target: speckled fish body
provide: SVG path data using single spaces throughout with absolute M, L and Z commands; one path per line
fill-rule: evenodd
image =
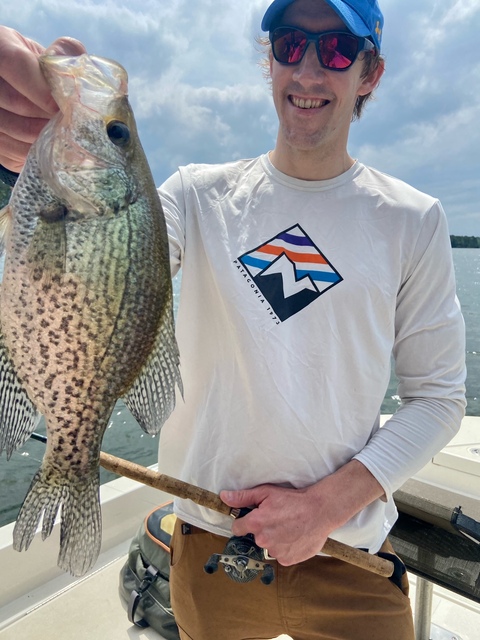
M 167 232 L 159 198 L 141 146 L 127 95 L 127 72 L 114 61 L 83 55 L 79 57 L 45 56 L 40 64 L 60 109 L 32 148 L 1 221 L 5 248 L 4 277 L 0 292 L 0 451 L 5 448 L 8 456 L 30 436 L 41 413 L 46 417 L 48 443 L 45 455 L 19 513 L 14 532 L 14 547 L 19 550 L 29 547 L 43 512 L 42 537 L 50 534 L 61 506 L 60 567 L 80 576 L 93 566 L 101 546 L 98 468 L 102 438 L 116 400 L 122 397 L 142 428 L 149 433 L 157 433 L 174 406 L 176 385 L 181 390 L 178 352 L 174 332 Z

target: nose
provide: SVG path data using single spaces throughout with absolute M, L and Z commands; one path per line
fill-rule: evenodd
M 324 70 L 319 61 L 314 43 L 310 42 L 307 47 L 307 49 L 300 63 L 295 66 L 294 73 L 294 78 L 298 79 L 302 78 L 305 79 L 309 77 L 314 77 L 315 79 L 324 74 Z

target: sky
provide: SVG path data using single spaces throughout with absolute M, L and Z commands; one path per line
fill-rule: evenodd
M 256 156 L 273 148 L 278 126 L 269 88 L 259 66 L 261 55 L 254 38 L 261 33 L 259 24 L 270 0 L 61 0 L 22 0 L 0 4 L 0 22 L 47 46 L 62 34 L 82 40 L 90 53 L 118 60 L 129 73 L 129 93 L 144 148 L 157 184 L 161 184 L 179 166 L 191 162 L 220 162 Z M 386 20 L 382 45 L 387 67 L 374 101 L 368 105 L 361 120 L 352 124 L 348 152 L 364 163 L 395 176 L 440 199 L 447 214 L 451 234 L 480 236 L 480 58 L 477 46 L 480 30 L 480 2 L 475 0 L 379 0 Z

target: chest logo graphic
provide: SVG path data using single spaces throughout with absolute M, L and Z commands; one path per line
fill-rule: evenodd
M 303 309 L 343 279 L 338 272 L 299 225 L 295 225 L 260 246 L 238 258 L 282 322 Z

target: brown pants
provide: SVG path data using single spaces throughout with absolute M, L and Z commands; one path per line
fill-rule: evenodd
M 258 577 L 247 583 L 238 583 L 229 578 L 221 565 L 214 575 L 206 574 L 202 568 L 212 554 L 223 552 L 227 539 L 193 527 L 190 535 L 183 535 L 181 529 L 182 522 L 178 519 L 172 539 L 171 596 L 173 609 L 182 640 L 265 640 L 286 634 L 297 640 L 414 640 L 412 614 L 408 597 L 408 581 L 405 574 L 401 589 L 387 579 L 332 558 L 319 556 L 297 565 L 285 568 L 274 561 L 275 581 L 265 586 Z M 382 551 L 394 553 L 388 541 L 383 546 Z

